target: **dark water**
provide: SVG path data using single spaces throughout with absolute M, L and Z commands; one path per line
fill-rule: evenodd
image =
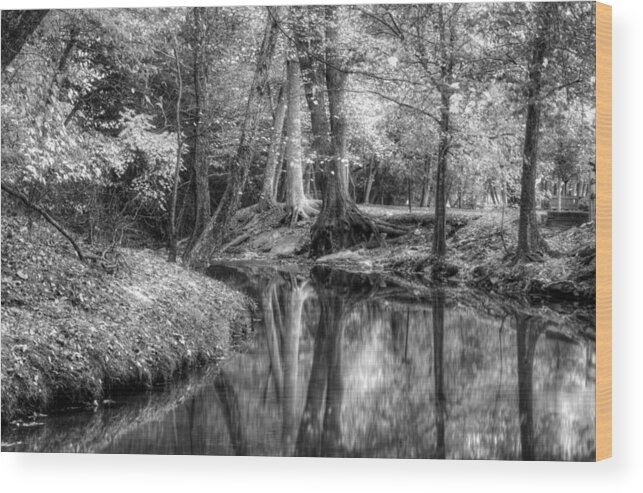
M 245 340 L 243 350 L 218 369 L 205 370 L 162 390 L 129 396 L 115 396 L 116 405 L 93 412 L 69 413 L 44 419 L 40 427 L 3 430 L 3 450 L 119 453 L 373 457 L 472 459 L 593 460 L 595 453 L 595 351 L 594 342 L 565 336 L 554 321 L 512 307 L 494 311 L 463 294 L 440 290 L 421 295 L 379 279 L 320 269 L 310 276 L 247 265 L 211 268 L 210 273 L 246 290 L 259 301 L 263 320 Z

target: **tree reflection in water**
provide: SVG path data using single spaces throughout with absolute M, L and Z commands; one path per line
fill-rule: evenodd
M 533 369 L 535 348 L 541 331 L 540 327 L 529 315 L 516 314 L 516 341 L 518 385 L 518 401 L 520 426 L 521 454 L 522 460 L 536 460 L 534 446 L 533 397 Z
M 274 401 L 280 408 L 270 416 L 282 423 L 282 439 L 279 454 L 309 456 L 391 456 L 396 457 L 540 459 L 554 457 L 579 460 L 592 458 L 594 438 L 589 426 L 593 419 L 592 397 L 594 381 L 585 379 L 581 389 L 558 389 L 555 402 L 548 401 L 546 392 L 539 407 L 540 423 L 534 423 L 534 357 L 544 323 L 536 317 L 518 313 L 498 320 L 449 305 L 445 291 L 437 288 L 429 301 L 400 296 L 399 288 L 368 277 L 317 268 L 309 281 L 281 275 L 269 281 L 262 298 L 270 372 L 274 385 Z M 587 352 L 591 345 L 570 341 L 565 345 L 548 341 L 538 366 L 539 385 L 553 379 L 577 378 L 575 360 L 583 359 L 582 375 L 587 373 Z M 556 427 L 569 418 L 562 409 L 545 409 L 565 401 L 581 399 L 575 407 L 578 415 L 571 418 L 580 432 L 567 445 L 556 443 Z M 556 358 L 572 362 L 567 372 L 550 373 L 554 349 Z M 547 436 L 541 440 L 534 439 L 536 429 Z M 502 357 L 513 352 L 517 357 L 513 362 Z M 306 317 L 305 303 L 315 306 Z M 302 344 L 308 337 L 310 344 Z
M 105 409 L 78 419 L 49 420 L 44 428 L 21 432 L 25 450 L 76 450 L 124 453 L 207 454 L 511 459 L 588 460 L 594 456 L 595 350 L 592 341 L 570 339 L 538 317 L 510 308 L 496 316 L 471 306 L 446 288 L 434 290 L 429 297 L 421 297 L 382 278 L 315 267 L 310 277 L 263 267 L 259 270 L 245 267 L 227 272 L 260 301 L 263 323 L 246 343 L 244 349 L 214 374 L 210 373 L 182 388 L 154 396 L 112 409 Z
M 445 297 L 444 293 L 441 289 L 437 289 L 433 301 L 433 355 L 434 377 L 434 401 L 435 405 L 436 439 L 436 451 L 435 458 L 446 458 L 445 435 L 446 403 L 446 398 L 444 388 L 444 364 L 443 360 L 444 326 L 444 311 Z

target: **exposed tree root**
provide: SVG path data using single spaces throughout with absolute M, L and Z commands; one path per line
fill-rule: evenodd
M 371 217 L 362 213 L 354 204 L 346 204 L 341 211 L 330 209 L 323 209 L 311 231 L 311 244 L 310 257 L 316 258 L 336 252 L 363 242 L 367 243 L 373 240 L 383 245 L 383 237 L 379 227 Z
M 248 207 L 239 212 L 248 210 L 257 213 L 265 212 L 273 210 L 281 210 L 285 208 L 285 204 L 277 202 L 277 201 L 271 198 L 262 198 L 258 203 Z
M 536 262 L 544 262 L 546 256 L 556 257 L 560 256 L 558 252 L 554 251 L 540 235 L 538 235 L 536 248 L 526 253 L 518 248 L 512 260 L 512 265 L 516 265 L 521 263 Z
M 282 221 L 283 224 L 288 224 L 292 229 L 298 221 L 310 219 L 312 217 L 320 213 L 321 202 L 317 200 L 308 200 L 300 205 L 293 208 L 287 208 L 289 209 Z
M 373 218 L 372 220 L 376 225 L 381 233 L 385 234 L 390 238 L 398 237 L 409 233 L 410 230 L 406 228 L 392 224 L 381 219 Z
M 242 243 L 250 238 L 250 234 L 246 233 L 243 233 L 227 243 L 221 247 L 219 253 L 223 253 L 224 252 L 229 248 L 240 245 Z

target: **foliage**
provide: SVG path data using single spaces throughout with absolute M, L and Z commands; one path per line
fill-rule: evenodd
M 440 134 L 438 109 L 442 92 L 448 93 L 450 121 L 446 183 L 448 204 L 452 207 L 477 207 L 516 203 L 519 197 L 525 112 L 525 73 L 529 58 L 529 43 L 536 15 L 533 4 L 456 5 L 443 7 L 458 20 L 452 27 L 458 45 L 446 53 L 454 59 L 452 80 L 446 88 L 440 81 L 439 8 L 433 5 L 386 5 L 348 6 L 337 9 L 333 20 L 324 7 L 275 8 L 280 31 L 269 79 L 270 110 L 259 116 L 253 145 L 255 153 L 242 203 L 249 206 L 257 199 L 270 141 L 277 90 L 284 78 L 284 60 L 295 52 L 293 35 L 298 34 L 306 51 L 318 63 L 326 62 L 328 28 L 338 31 L 333 48 L 341 62 L 351 67 L 346 94 L 348 164 L 351 171 L 349 190 L 355 200 L 362 201 L 370 180 L 371 199 L 387 204 L 406 204 L 410 190 L 412 206 L 427 194 L 432 198 Z M 2 76 L 2 176 L 24 190 L 34 199 L 72 214 L 72 222 L 84 231 L 96 217 L 116 215 L 142 227 L 159 239 L 165 236 L 167 203 L 176 156 L 177 55 L 184 84 L 180 115 L 183 142 L 178 205 L 180 212 L 179 236 L 189 235 L 193 216 L 192 179 L 196 103 L 192 78 L 194 70 L 194 31 L 187 8 L 51 11 Z M 594 159 L 594 18 L 590 3 L 559 4 L 550 39 L 551 50 L 543 71 L 543 107 L 539 183 L 579 177 L 588 181 Z M 235 155 L 266 12 L 260 7 L 205 8 L 204 64 L 208 66 L 208 100 L 203 118 L 213 211 L 226 187 L 228 164 Z M 302 111 L 303 163 L 311 170 L 316 165 L 309 111 Z M 319 194 L 319 182 L 309 192 Z M 551 192 L 538 190 L 544 198 Z

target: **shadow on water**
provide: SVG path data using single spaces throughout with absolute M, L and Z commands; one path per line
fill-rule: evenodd
M 259 303 L 263 322 L 242 350 L 219 369 L 208 371 L 159 392 L 129 398 L 116 408 L 49 418 L 40 429 L 12 431 L 2 442 L 21 442 L 14 450 L 128 453 L 433 458 L 468 459 L 592 460 L 595 454 L 595 350 L 593 341 L 557 337 L 538 316 L 512 308 L 509 315 L 499 317 L 466 305 L 446 289 L 436 289 L 425 299 L 379 278 L 316 267 L 309 276 L 295 270 L 278 271 L 266 264 L 214 265 L 208 273 L 250 293 Z

